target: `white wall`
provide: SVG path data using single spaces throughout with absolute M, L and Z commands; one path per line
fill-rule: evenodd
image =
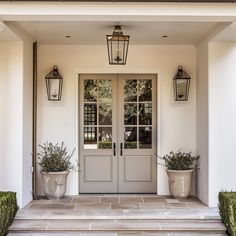
M 22 128 L 23 116 L 22 106 L 23 102 L 23 86 L 22 82 L 23 72 L 23 46 L 22 42 L 2 42 L 0 44 L 0 114 L 0 191 L 13 191 L 17 192 L 18 205 L 22 205 L 22 174 L 23 176 L 22 167 L 23 163 L 22 158 L 23 147 L 22 146 L 22 138 L 23 132 Z
M 22 133 L 20 144 L 18 144 L 22 146 L 22 150 L 21 154 L 22 156 L 22 160 L 20 164 L 22 169 L 22 177 L 21 175 L 22 186 L 21 190 L 22 200 L 20 203 L 20 206 L 24 206 L 32 200 L 32 155 L 31 157 L 32 149 L 32 122 L 33 98 L 32 94 L 33 88 L 33 45 L 34 39 L 19 27 L 16 23 L 12 22 L 5 22 L 6 26 L 17 36 L 22 43 L 22 62 L 21 67 L 22 73 L 17 75 L 16 79 L 21 82 L 21 87 L 18 88 L 23 91 L 21 91 L 21 96 L 18 100 L 22 103 L 18 106 L 21 111 L 22 115 L 21 125 Z
M 210 43 L 209 48 L 209 203 L 212 207 L 217 205 L 217 193 L 223 189 L 232 190 L 236 191 L 236 170 L 235 172 L 236 160 L 235 156 L 236 128 L 235 122 L 236 120 L 236 71 L 235 67 L 236 55 L 236 43 Z
M 200 199 L 208 205 L 208 190 L 209 186 L 208 171 L 209 166 L 208 163 L 208 43 L 209 42 L 205 41 L 197 46 L 197 122 L 196 120 L 197 127 L 197 131 L 196 135 L 197 141 L 197 154 L 200 155 L 199 163 L 198 178 L 198 190 L 197 192 Z
M 32 41 L 25 38 L 23 40 L 15 41 L 1 41 L 0 44 L 0 100 L 0 180 L 0 191 L 13 191 L 17 192 L 18 206 L 23 207 L 32 200 L 32 175 L 31 171 L 32 163 L 32 159 L 31 155 L 32 151 L 32 78 L 33 74 L 32 69 L 32 58 L 33 54 L 32 49 Z
M 78 132 L 77 129 L 76 110 L 77 98 L 76 89 L 78 77 L 76 73 L 80 68 L 107 68 L 118 68 L 119 72 L 122 67 L 125 74 L 127 68 L 136 68 L 153 69 L 157 68 L 161 73 L 160 90 L 162 94 L 159 108 L 161 120 L 161 138 L 158 152 L 163 154 L 172 150 L 177 150 L 181 147 L 183 151 L 196 151 L 196 67 L 196 56 L 195 47 L 190 45 L 173 45 L 139 46 L 130 46 L 127 65 L 120 67 L 108 65 L 107 51 L 106 46 L 50 46 L 45 45 L 39 47 L 38 88 L 38 144 L 48 140 L 54 142 L 59 142 L 64 141 L 69 150 L 72 150 L 75 146 L 78 150 L 77 141 Z M 192 77 L 190 94 L 190 98 L 188 102 L 176 103 L 173 100 L 173 84 L 172 79 L 176 72 L 179 65 L 182 65 Z M 57 65 L 64 78 L 62 102 L 51 102 L 47 100 L 44 76 L 51 70 L 53 65 Z M 158 194 L 168 194 L 168 189 L 167 179 L 163 168 L 159 167 L 158 178 Z M 68 181 L 68 187 L 67 194 L 78 194 L 78 176 L 75 174 L 70 174 Z M 42 194 L 41 176 L 38 176 L 38 194 Z M 79 158 L 75 155 L 74 159 Z

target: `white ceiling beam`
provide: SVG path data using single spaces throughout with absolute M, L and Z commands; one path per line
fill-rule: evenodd
M 58 21 L 85 21 L 83 20 L 92 21 L 151 21 L 187 21 L 192 22 L 197 21 L 220 22 L 230 22 L 236 20 L 236 4 L 230 3 L 210 3 L 212 4 L 204 3 L 164 3 L 119 3 L 115 2 L 103 3 L 67 3 L 63 2 L 45 3 L 19 3 L 12 2 L 8 3 L 0 3 L 0 20 L 7 21 L 45 21 L 53 20 Z

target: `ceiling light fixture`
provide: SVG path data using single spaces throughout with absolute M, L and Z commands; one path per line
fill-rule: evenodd
M 113 35 L 106 35 L 107 43 L 108 54 L 109 60 L 109 64 L 118 65 L 125 65 L 126 63 L 128 51 L 129 42 L 130 36 L 128 35 L 124 35 L 123 33 L 120 25 L 116 25 L 112 34 Z

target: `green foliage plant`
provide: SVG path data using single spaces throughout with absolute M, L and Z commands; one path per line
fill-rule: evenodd
M 164 164 L 168 170 L 190 170 L 195 168 L 196 162 L 199 158 L 199 156 L 193 156 L 191 152 L 187 152 L 189 153 L 179 151 L 175 152 L 171 151 L 170 153 L 163 156 L 158 156 L 160 159 L 164 161 Z
M 218 196 L 219 203 L 218 208 L 219 206 L 219 212 L 223 222 L 225 225 L 230 236 L 236 236 L 236 192 L 231 192 L 221 191 Z
M 59 172 L 73 170 L 76 168 L 71 164 L 71 157 L 73 156 L 75 149 L 73 150 L 71 154 L 68 154 L 63 142 L 59 145 L 58 143 L 54 144 L 50 142 L 46 142 L 42 144 L 44 145 L 39 145 L 40 149 L 41 149 L 39 153 L 38 152 L 40 171 L 43 172 Z
M 11 224 L 13 221 L 17 211 L 18 210 L 16 197 L 16 193 L 12 192 L 0 192 L 0 236 L 4 236 L 7 235 L 8 228 Z

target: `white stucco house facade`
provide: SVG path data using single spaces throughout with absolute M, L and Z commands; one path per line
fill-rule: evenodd
M 81 140 L 81 132 L 82 118 L 80 114 L 82 89 L 80 85 L 81 75 L 145 75 L 151 74 L 156 75 L 155 90 L 156 97 L 152 104 L 155 108 L 155 152 L 160 155 L 180 149 L 200 155 L 198 172 L 194 182 L 193 194 L 197 194 L 198 198 L 209 206 L 216 206 L 218 192 L 223 189 L 236 190 L 235 151 L 236 129 L 236 114 L 236 4 L 231 2 L 218 3 L 170 2 L 60 2 L 42 2 L 0 1 L 0 176 L 0 190 L 17 191 L 19 206 L 23 207 L 32 200 L 32 191 L 33 103 L 33 43 L 37 41 L 37 101 L 34 102 L 37 106 L 36 123 L 36 146 L 47 140 L 54 142 L 64 141 L 69 150 L 76 149 L 73 161 L 80 160 L 82 147 Z M 111 33 L 115 24 L 123 25 L 123 31 L 131 36 L 127 61 L 126 65 L 113 66 L 108 64 L 106 40 L 105 35 Z M 182 65 L 191 77 L 189 100 L 185 102 L 174 102 L 173 79 L 179 65 Z M 45 77 L 55 64 L 63 76 L 63 85 L 62 100 L 58 102 L 48 101 L 46 92 Z M 156 165 L 155 193 L 159 195 L 169 195 L 168 180 L 163 166 Z M 69 174 L 67 195 L 78 195 L 81 191 L 81 173 L 73 172 Z M 35 169 L 36 176 L 35 189 L 37 195 L 42 195 L 42 184 L 39 171 Z M 117 111 L 116 118 L 120 115 Z

